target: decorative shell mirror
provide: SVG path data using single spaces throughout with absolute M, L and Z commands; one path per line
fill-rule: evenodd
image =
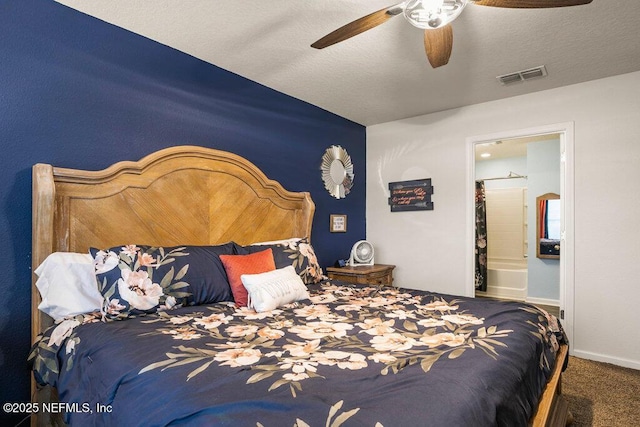
M 354 179 L 353 166 L 351 159 L 346 150 L 339 146 L 333 145 L 326 150 L 322 158 L 321 168 L 323 181 L 328 192 L 334 197 L 338 199 L 345 198 L 352 188 Z

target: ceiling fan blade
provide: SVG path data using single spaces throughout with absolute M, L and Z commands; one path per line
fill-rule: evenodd
M 559 7 L 576 6 L 588 4 L 592 2 L 592 0 L 477 0 L 472 3 L 476 5 L 497 7 L 506 8 L 550 8 Z
M 391 18 L 403 12 L 402 7 L 404 3 L 399 3 L 372 13 L 349 23 L 328 34 L 315 42 L 310 46 L 318 49 L 322 49 L 350 38 L 375 27 L 384 23 Z
M 447 64 L 451 55 L 453 43 L 453 35 L 452 26 L 449 24 L 438 29 L 428 29 L 424 31 L 424 43 L 427 56 L 428 59 L 433 68 L 436 68 Z

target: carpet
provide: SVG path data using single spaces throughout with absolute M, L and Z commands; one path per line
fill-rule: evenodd
M 606 363 L 597 362 L 570 356 L 568 366 L 563 375 L 562 386 L 562 392 L 569 405 L 569 409 L 574 417 L 574 426 L 615 427 L 613 426 L 627 427 L 640 426 L 640 370 L 625 368 Z

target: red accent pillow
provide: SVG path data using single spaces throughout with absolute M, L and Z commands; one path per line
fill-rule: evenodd
M 228 278 L 236 305 L 239 307 L 247 306 L 248 300 L 248 293 L 241 280 L 241 274 L 258 274 L 276 270 L 272 249 L 269 248 L 265 250 L 246 255 L 220 255 L 219 257 L 223 264 Z

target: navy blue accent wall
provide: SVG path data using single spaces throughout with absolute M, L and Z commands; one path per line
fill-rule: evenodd
M 137 160 L 156 150 L 174 145 L 191 144 L 231 151 L 248 159 L 290 191 L 310 191 L 316 207 L 312 242 L 323 266 L 332 265 L 335 259 L 347 257 L 352 243 L 365 237 L 365 127 L 172 49 L 47 0 L 0 0 L 0 266 L 0 403 L 11 401 L 25 402 L 29 400 L 29 373 L 26 360 L 30 345 L 31 215 L 31 166 L 39 161 L 63 167 L 99 170 L 121 160 Z M 324 190 L 318 167 L 324 150 L 334 143 L 347 149 L 355 164 L 355 187 L 347 199 L 335 200 Z M 329 217 L 331 213 L 348 214 L 348 233 L 329 234 Z M 23 417 L 14 416 L 8 421 L 16 421 Z

